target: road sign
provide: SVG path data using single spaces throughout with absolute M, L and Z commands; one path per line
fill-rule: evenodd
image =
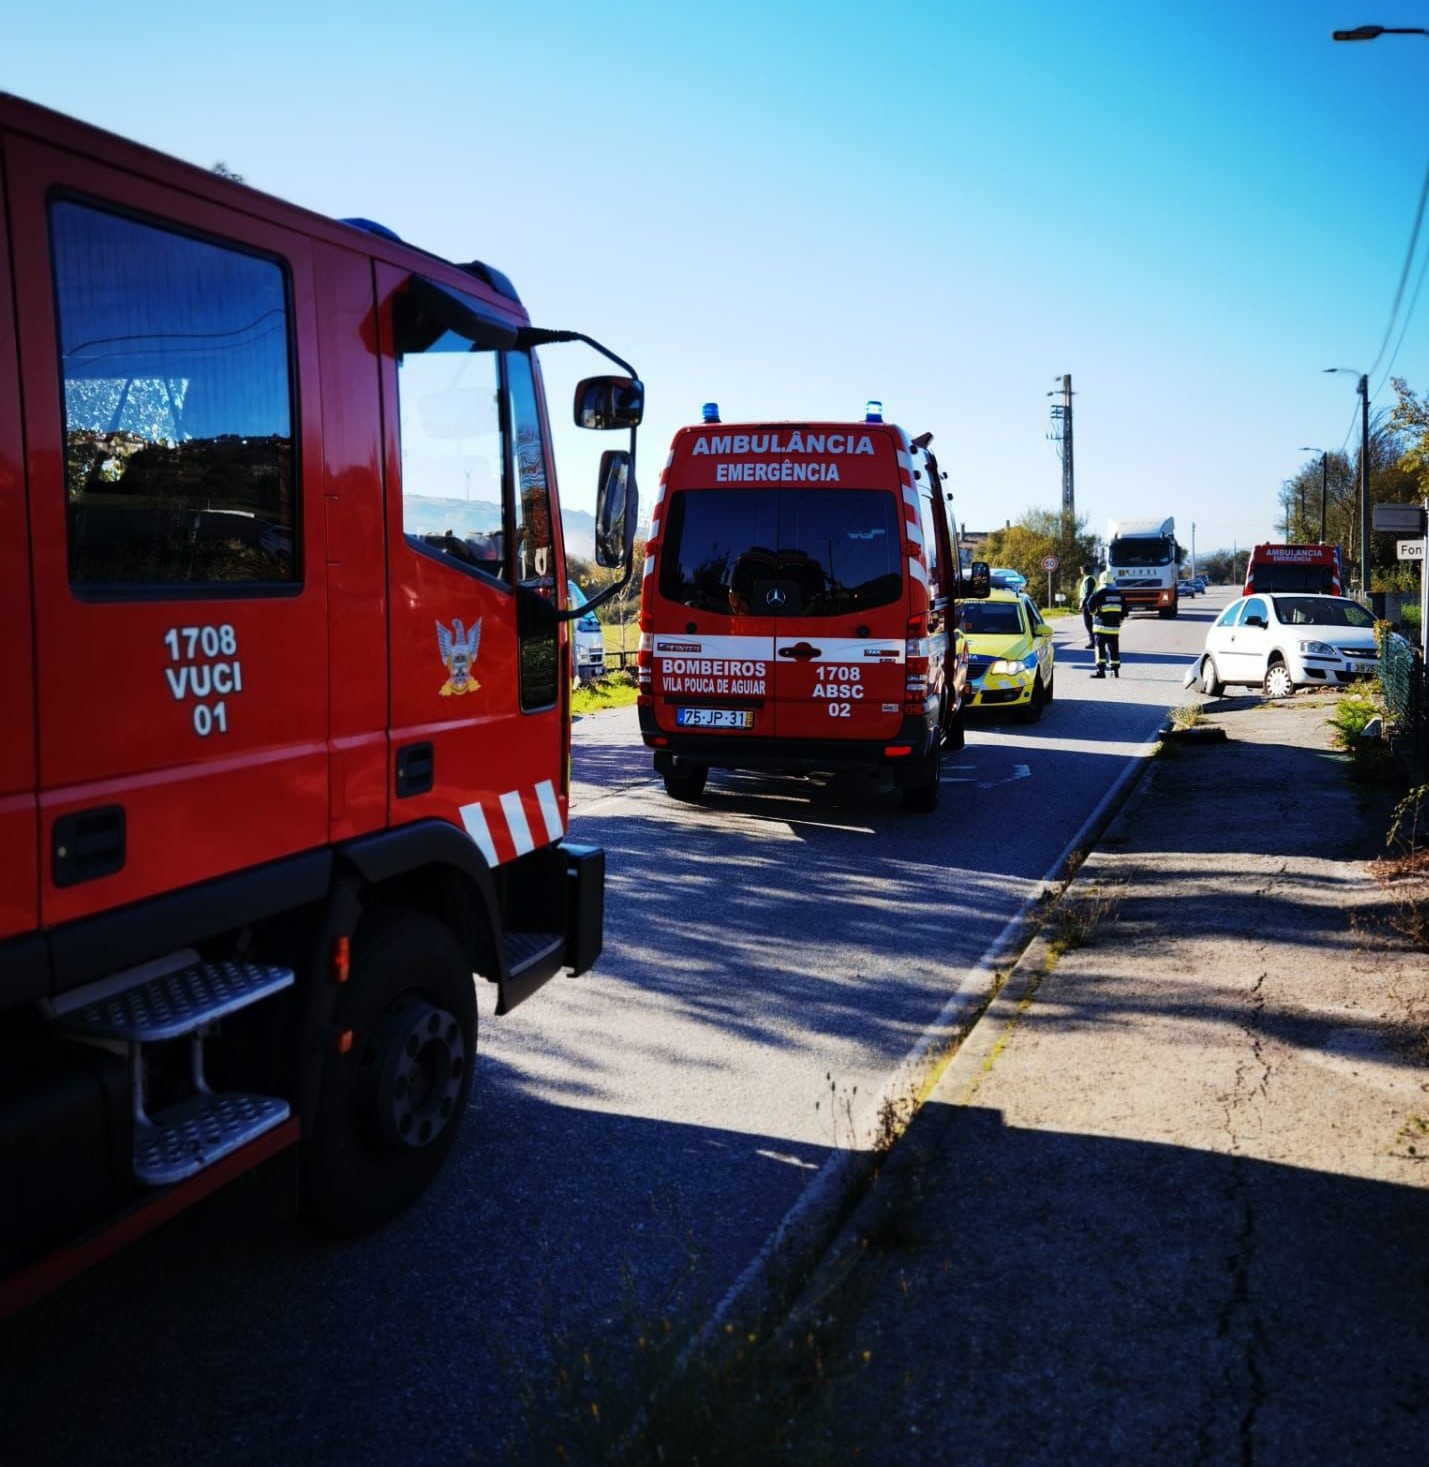
M 1047 554 L 1041 561 L 1041 568 L 1049 574 L 1055 571 L 1059 565 L 1059 561 L 1057 556 L 1053 554 Z
M 1421 540 L 1398 540 L 1397 545 L 1397 560 L 1402 561 L 1417 561 L 1423 563 L 1425 556 L 1425 542 Z
M 1405 504 L 1376 504 L 1372 510 L 1372 527 L 1377 531 L 1397 532 L 1423 536 L 1425 532 L 1425 510 L 1421 505 Z

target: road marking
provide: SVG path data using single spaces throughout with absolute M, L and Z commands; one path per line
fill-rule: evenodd
M 1006 784 L 1010 784 L 1022 779 L 1031 777 L 1030 765 L 1022 764 L 1012 765 L 1012 773 L 1003 779 L 980 782 L 978 788 L 983 789 L 992 789 Z

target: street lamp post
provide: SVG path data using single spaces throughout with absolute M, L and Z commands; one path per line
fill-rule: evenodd
M 1403 34 L 1424 35 L 1429 36 L 1429 30 L 1417 27 L 1403 28 L 1387 27 L 1376 25 L 1363 25 L 1352 29 L 1332 31 L 1332 39 L 1337 42 L 1371 41 L 1384 34 L 1398 35 Z
M 1362 432 L 1360 490 L 1360 564 L 1361 592 L 1368 598 L 1370 586 L 1370 507 L 1369 484 L 1369 419 L 1367 374 L 1354 373 L 1353 369 L 1339 368 L 1322 369 L 1327 373 L 1345 373 L 1358 376 L 1358 391 L 1361 398 Z
M 1319 543 L 1326 543 L 1327 523 L 1327 460 L 1328 456 L 1327 451 L 1310 446 L 1301 446 L 1300 452 L 1320 453 L 1322 472 L 1322 489 L 1320 505 L 1320 520 Z

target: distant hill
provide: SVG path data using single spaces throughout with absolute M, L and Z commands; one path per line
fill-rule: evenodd
M 459 536 L 501 529 L 501 510 L 499 504 L 486 501 L 408 495 L 403 503 L 406 529 L 419 534 L 440 534 L 449 530 Z M 587 561 L 594 557 L 594 516 L 589 512 L 565 509 L 562 517 L 567 553 Z

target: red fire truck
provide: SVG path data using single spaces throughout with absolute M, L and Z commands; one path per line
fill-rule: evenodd
M 597 560 L 629 570 L 635 521 L 634 457 L 643 390 L 629 365 L 579 333 L 535 330 L 506 276 L 482 263 L 450 264 L 362 221 L 332 221 L 21 101 L 0 96 L 0 626 L 0 1045 L 0 1307 L 12 1309 L 231 1179 L 285 1152 L 311 1212 L 342 1231 L 370 1229 L 415 1199 L 450 1150 L 471 1084 L 476 1018 L 473 972 L 496 984 L 503 1014 L 558 972 L 588 969 L 602 947 L 603 852 L 568 842 L 570 625 L 564 552 L 537 345 L 580 339 L 623 369 L 576 388 L 577 424 L 629 431 L 629 446 L 601 456 Z M 498 508 L 481 531 L 458 522 L 452 507 L 478 489 Z

